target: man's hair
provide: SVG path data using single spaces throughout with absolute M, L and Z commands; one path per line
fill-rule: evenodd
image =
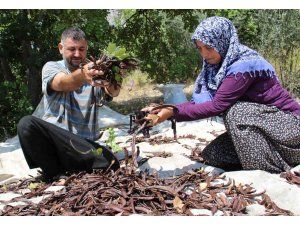
M 85 39 L 86 41 L 86 36 L 84 32 L 79 28 L 75 27 L 70 27 L 72 28 L 66 28 L 68 29 L 64 30 L 61 36 L 61 43 L 63 44 L 66 39 L 68 38 L 72 38 L 74 40 L 80 40 Z

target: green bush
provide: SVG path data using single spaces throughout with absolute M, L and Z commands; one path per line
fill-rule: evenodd
M 6 81 L 0 84 L 1 96 L 0 97 L 0 141 L 3 141 L 8 138 L 12 136 L 16 135 L 16 130 L 18 121 L 25 115 L 32 114 L 33 108 L 30 103 L 27 97 L 27 89 L 25 85 L 20 85 L 16 82 L 10 82 Z
M 285 87 L 295 96 L 299 96 L 300 84 L 300 45 L 300 28 L 299 24 L 300 18 L 300 10 L 260 10 L 258 14 L 260 21 L 259 25 L 260 33 L 260 42 L 259 51 L 272 62 L 283 85 Z

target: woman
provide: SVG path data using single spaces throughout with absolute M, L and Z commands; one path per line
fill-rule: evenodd
M 193 42 L 203 58 L 203 68 L 196 81 L 192 101 L 170 107 L 153 110 L 150 106 L 142 110 L 158 115 L 153 121 L 154 125 L 163 121 L 173 116 L 178 122 L 202 119 L 222 114 L 223 115 L 226 132 L 216 138 L 203 150 L 202 155 L 208 164 L 225 169 L 264 170 L 273 173 L 279 173 L 290 169 L 300 163 L 300 106 L 281 85 L 272 66 L 255 51 L 239 43 L 237 32 L 231 21 L 221 17 L 210 17 L 201 22 L 195 31 L 192 37 Z M 154 117 L 148 118 L 153 120 Z

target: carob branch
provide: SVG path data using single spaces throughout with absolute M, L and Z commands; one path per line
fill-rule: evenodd
M 113 86 L 115 90 L 121 87 L 122 81 L 126 76 L 126 72 L 129 70 L 138 68 L 138 60 L 129 57 L 130 54 L 126 53 L 126 49 L 118 46 L 114 43 L 109 43 L 108 48 L 102 51 L 98 59 L 91 56 L 78 66 L 83 70 L 83 66 L 89 63 L 88 69 L 90 70 L 93 69 L 98 70 L 103 72 L 103 74 L 95 76 L 92 79 L 96 84 L 106 86 L 104 87 L 109 87 Z M 106 95 L 103 87 L 102 86 L 103 91 L 100 97 L 100 102 L 96 105 L 101 106 L 109 99 L 112 97 Z
M 116 86 L 121 86 L 122 79 L 126 77 L 126 71 L 129 69 L 135 69 L 139 66 L 137 60 L 129 58 L 124 58 L 126 59 L 121 60 L 115 57 L 110 58 L 110 57 L 104 54 L 102 54 L 99 59 L 95 59 L 94 57 L 89 57 L 92 59 L 87 61 L 85 64 L 91 61 L 93 62 L 93 65 L 88 68 L 91 69 L 102 70 L 104 74 L 93 77 L 93 79 L 96 83 L 109 86 L 112 85 L 116 88 L 118 87 Z

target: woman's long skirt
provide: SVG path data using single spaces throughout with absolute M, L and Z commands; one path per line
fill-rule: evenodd
M 202 155 L 208 164 L 228 170 L 244 169 L 247 170 L 263 170 L 272 173 L 280 173 L 300 164 L 300 117 L 293 114 L 284 112 L 275 107 L 256 103 L 244 102 L 237 102 L 224 114 L 224 120 L 226 132 L 219 136 L 214 140 L 202 151 Z

